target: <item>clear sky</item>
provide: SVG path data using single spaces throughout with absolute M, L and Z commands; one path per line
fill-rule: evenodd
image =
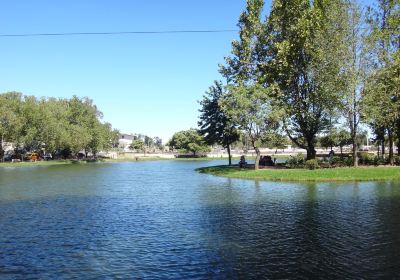
M 151 136 L 161 136 L 165 142 L 174 132 L 192 127 L 197 127 L 199 101 L 203 94 L 215 79 L 219 79 L 218 64 L 223 62 L 223 57 L 229 54 L 232 40 L 237 37 L 237 33 L 219 33 L 215 34 L 184 34 L 81 36 L 0 38 L 0 92 L 18 91 L 28 95 L 43 96 L 68 97 L 73 95 L 91 97 L 104 115 L 104 120 L 112 123 L 114 127 L 124 132 L 141 133 Z M 153 0 L 149 1 L 129 0 L 0 0 L 0 34 L 79 32 L 139 31 L 230 29 L 235 29 L 238 18 L 245 5 L 245 0 Z M 267 0 L 266 4 L 269 8 L 271 0 Z

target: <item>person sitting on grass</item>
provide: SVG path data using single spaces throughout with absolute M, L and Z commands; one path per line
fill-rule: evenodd
M 240 158 L 239 165 L 240 168 L 246 168 L 247 162 L 245 161 L 245 157 L 243 154 Z
M 275 162 L 272 160 L 271 156 L 266 156 L 265 159 L 265 166 L 275 166 Z
M 266 156 L 261 156 L 259 161 L 259 165 L 262 166 L 266 166 Z

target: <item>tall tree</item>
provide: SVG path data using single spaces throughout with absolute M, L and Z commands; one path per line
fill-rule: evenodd
M 22 94 L 15 92 L 9 92 L 0 95 L 0 154 L 0 158 L 3 162 L 4 156 L 4 146 L 6 142 L 15 142 L 19 137 L 21 133 L 23 124 L 20 117 L 20 113 L 22 105 Z
M 255 86 L 245 86 L 229 87 L 229 93 L 221 101 L 222 108 L 227 115 L 238 127 L 242 131 L 247 135 L 256 153 L 255 170 L 259 169 L 260 149 L 262 143 L 267 139 L 269 135 L 274 133 L 279 128 L 281 116 L 280 111 L 273 108 L 272 100 L 269 98 L 267 90 L 257 85 Z
M 284 127 L 290 139 L 298 146 L 307 150 L 307 159 L 312 159 L 316 157 L 315 144 L 317 135 L 329 128 L 334 111 L 338 107 L 340 92 L 343 92 L 343 84 L 341 80 L 341 72 L 344 52 L 343 17 L 345 13 L 345 8 L 342 0 L 321 0 L 317 1 L 301 0 L 288 1 L 284 0 L 275 0 L 269 17 L 259 42 L 257 53 L 259 57 L 259 74 L 260 78 L 266 86 L 277 84 L 275 96 L 285 110 Z
M 256 48 L 259 36 L 262 29 L 261 16 L 264 5 L 264 0 L 247 0 L 246 10 L 240 16 L 238 24 L 239 29 L 239 40 L 232 41 L 232 47 L 231 56 L 225 58 L 225 65 L 220 66 L 220 72 L 227 80 L 231 92 L 224 97 L 223 102 L 224 111 L 231 119 L 233 124 L 243 131 L 250 140 L 257 153 L 257 158 L 259 158 L 259 146 L 262 140 L 263 131 L 258 130 L 265 127 L 259 122 L 268 116 L 261 116 L 265 111 L 259 112 L 252 112 L 253 114 L 246 116 L 240 116 L 240 114 L 246 114 L 251 110 L 253 106 L 257 108 L 263 106 L 259 102 L 263 102 L 266 96 L 260 96 L 266 93 L 259 88 L 256 74 L 257 66 Z M 256 104 L 251 104 L 248 102 L 240 104 L 236 101 L 241 100 L 246 101 L 250 96 Z M 248 128 L 252 125 L 256 124 L 258 128 Z M 255 168 L 258 168 L 258 160 L 256 159 Z M 253 97 L 252 93 L 257 93 Z
M 400 46 L 400 3 L 396 0 L 379 0 L 377 9 L 370 9 L 369 24 L 371 28 L 371 32 L 369 36 L 370 60 L 375 69 L 367 82 L 365 93 L 363 97 L 364 114 L 367 120 L 375 123 L 375 126 L 384 127 L 387 132 L 389 144 L 389 160 L 390 164 L 394 163 L 393 151 L 394 141 L 394 136 L 399 118 L 400 108 L 400 91 L 399 74 L 400 62 L 399 58 Z
M 238 24 L 239 32 L 239 40 L 234 40 L 232 43 L 232 47 L 231 56 L 225 57 L 225 65 L 220 65 L 220 72 L 227 80 L 228 84 L 233 85 L 241 85 L 252 84 L 255 82 L 256 60 L 255 52 L 258 38 L 262 28 L 261 20 L 261 16 L 264 5 L 264 0 L 247 0 L 246 10 L 240 15 Z
M 177 149 L 184 152 L 191 152 L 195 156 L 200 152 L 209 152 L 209 147 L 206 142 L 204 138 L 197 130 L 193 129 L 189 129 L 175 133 L 170 140 L 168 145 L 174 149 Z
M 359 130 L 359 126 L 361 119 L 361 110 L 362 92 L 364 89 L 369 68 L 367 57 L 368 52 L 365 46 L 365 40 L 367 33 L 365 22 L 361 8 L 357 1 L 358 0 L 349 0 L 347 4 L 347 21 L 345 26 L 345 40 L 349 46 L 346 49 L 343 69 L 344 75 L 345 88 L 340 109 L 345 117 L 350 131 L 352 148 L 353 166 L 358 166 L 357 149 L 357 137 Z
M 220 103 L 225 93 L 223 83 L 215 81 L 213 86 L 210 87 L 208 92 L 203 97 L 202 101 L 200 101 L 201 108 L 200 111 L 200 120 L 198 124 L 200 128 L 200 132 L 204 137 L 206 142 L 210 145 L 218 144 L 227 149 L 228 155 L 229 165 L 232 165 L 231 154 L 231 145 L 239 139 L 239 133 L 228 116 L 223 110 Z

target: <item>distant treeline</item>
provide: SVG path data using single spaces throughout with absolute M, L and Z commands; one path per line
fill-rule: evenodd
M 2 144 L 0 148 L 0 155 L 3 156 L 4 152 L 3 142 L 13 143 L 16 153 L 22 153 L 28 151 L 35 151 L 41 153 L 50 153 L 56 156 L 66 158 L 75 156 L 81 151 L 95 155 L 100 151 L 107 150 L 111 148 L 118 138 L 118 131 L 113 129 L 110 123 L 103 123 L 101 120 L 103 116 L 102 112 L 94 105 L 92 100 L 86 97 L 80 98 L 74 96 L 70 99 L 58 98 L 37 98 L 33 96 L 26 96 L 17 92 L 9 92 L 0 95 L 0 136 L 2 140 Z

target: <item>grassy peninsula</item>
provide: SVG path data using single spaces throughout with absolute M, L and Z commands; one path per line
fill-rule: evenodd
M 329 168 L 312 170 L 302 169 L 263 169 L 257 170 L 241 169 L 236 166 L 214 166 L 212 167 L 206 167 L 197 169 L 198 172 L 202 173 L 231 178 L 259 180 L 274 181 L 290 181 L 294 182 L 305 181 L 332 182 L 336 181 L 340 182 L 351 181 L 370 181 L 393 180 L 400 180 L 400 167 L 385 166 L 375 167 L 342 168 Z

